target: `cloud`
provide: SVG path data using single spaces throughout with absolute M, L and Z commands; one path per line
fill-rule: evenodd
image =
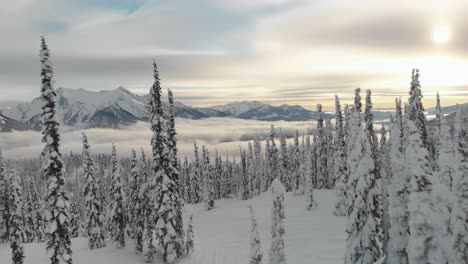
M 196 140 L 198 145 L 206 145 L 214 155 L 215 148 L 223 155 L 228 152 L 235 157 L 238 153 L 239 146 L 246 147 L 247 141 L 257 138 L 263 139 L 269 136 L 270 127 L 273 123 L 277 129 L 278 136 L 280 127 L 285 135 L 291 137 L 296 129 L 301 134 L 316 126 L 314 122 L 287 122 L 283 121 L 271 122 L 225 118 L 213 118 L 198 120 L 183 119 L 177 118 L 176 122 L 179 152 L 181 159 L 185 156 L 191 157 L 193 153 L 193 144 Z M 114 142 L 120 155 L 129 156 L 132 148 L 138 149 L 142 147 L 150 154 L 150 141 L 152 134 L 148 123 L 140 122 L 134 125 L 121 130 L 103 129 L 88 129 L 81 131 L 70 130 L 69 128 L 61 128 L 61 148 L 62 154 L 71 152 L 80 153 L 82 148 L 82 132 L 86 132 L 93 152 L 98 153 L 109 153 Z M 23 132 L 0 133 L 0 146 L 7 159 L 38 157 L 43 147 L 41 140 L 41 133 L 33 131 L 21 131 Z

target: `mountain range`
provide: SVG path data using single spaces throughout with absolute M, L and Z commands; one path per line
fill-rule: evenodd
M 81 128 L 120 128 L 133 124 L 138 121 L 147 121 L 150 116 L 148 104 L 150 99 L 149 95 L 137 95 L 122 87 L 116 89 L 96 92 L 82 89 L 57 88 L 57 116 L 60 123 L 67 126 Z M 243 101 L 203 108 L 188 106 L 176 100 L 175 104 L 175 115 L 180 118 L 197 119 L 216 117 L 225 117 L 267 121 L 276 121 L 280 120 L 291 121 L 303 121 L 315 119 L 316 112 L 308 110 L 298 105 L 288 105 L 274 106 L 256 101 Z M 36 98 L 32 102 L 24 103 L 3 109 L 1 117 L 6 121 L 0 123 L 0 131 L 5 132 L 13 130 L 24 130 L 29 129 L 40 130 L 42 125 L 40 116 L 42 103 L 40 98 Z M 332 118 L 330 114 L 324 113 L 324 118 Z M 163 101 L 163 107 L 167 109 L 168 103 Z
M 98 92 L 81 89 L 57 88 L 57 116 L 60 123 L 69 127 L 84 128 L 121 128 L 133 124 L 138 121 L 148 121 L 150 116 L 149 107 L 149 95 L 140 96 L 122 87 L 112 90 L 107 90 Z M 242 101 L 208 107 L 190 107 L 176 100 L 175 104 L 175 115 L 180 118 L 197 119 L 216 117 L 236 118 L 263 121 L 302 121 L 315 120 L 316 112 L 304 108 L 298 105 L 286 105 L 274 106 L 256 101 Z M 0 112 L 0 132 L 10 132 L 14 130 L 40 130 L 42 125 L 40 116 L 42 103 L 39 97 L 27 103 L 20 103 L 15 106 L 4 107 Z M 374 121 L 388 121 L 392 111 L 374 111 Z M 444 114 L 449 115 L 455 111 L 456 106 L 448 106 L 441 109 Z M 335 114 L 329 113 L 323 113 L 324 118 L 333 118 Z M 432 107 L 426 111 L 429 116 L 434 115 L 435 111 Z M 168 109 L 168 103 L 164 101 L 163 108 Z M 468 107 L 468 103 L 462 105 Z

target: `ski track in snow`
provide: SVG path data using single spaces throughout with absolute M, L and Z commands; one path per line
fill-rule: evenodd
M 180 264 L 228 264 L 249 263 L 250 251 L 250 217 L 248 205 L 252 205 L 255 211 L 259 229 L 263 254 L 263 263 L 268 263 L 268 249 L 269 251 L 272 200 L 270 192 L 266 192 L 250 200 L 244 201 L 233 199 L 218 200 L 213 210 L 205 211 L 202 204 L 185 206 L 186 213 L 183 220 L 188 221 L 188 216 L 193 212 L 194 218 L 195 253 L 179 261 Z M 334 190 L 314 190 L 314 197 L 318 203 L 318 208 L 308 212 L 305 208 L 305 196 L 295 196 L 291 193 L 285 194 L 286 231 L 286 240 L 285 247 L 287 262 L 294 264 L 318 263 L 323 264 L 343 264 L 343 256 L 345 249 L 345 227 L 346 221 L 345 217 L 336 217 L 332 215 L 336 198 Z M 143 256 L 134 254 L 134 245 L 132 240 L 127 239 L 125 249 L 117 249 L 108 240 L 105 248 L 89 250 L 86 239 L 82 238 L 72 239 L 73 258 L 74 264 L 120 264 L 145 263 Z M 25 264 L 45 264 L 49 262 L 45 253 L 45 244 L 30 243 L 25 245 Z M 11 262 L 11 250 L 8 244 L 0 244 L 0 263 L 7 263 Z M 158 255 L 153 263 L 163 263 Z

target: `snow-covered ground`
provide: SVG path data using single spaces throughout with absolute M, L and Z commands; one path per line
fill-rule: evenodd
M 216 207 L 210 211 L 205 211 L 202 205 L 186 205 L 187 216 L 193 212 L 194 217 L 195 251 L 191 256 L 180 261 L 180 264 L 229 264 L 248 263 L 250 254 L 250 217 L 248 205 L 252 205 L 255 211 L 259 229 L 264 256 L 263 263 L 268 263 L 268 251 L 270 239 L 271 209 L 271 194 L 267 192 L 246 202 L 234 199 L 216 201 Z M 286 253 L 288 263 L 297 264 L 315 263 L 326 264 L 334 264 L 343 263 L 345 239 L 345 218 L 332 216 L 335 199 L 335 191 L 323 190 L 316 190 L 314 194 L 319 207 L 309 212 L 305 210 L 305 196 L 296 197 L 290 193 L 285 196 L 286 230 Z M 121 264 L 144 263 L 143 257 L 134 254 L 133 241 L 128 239 L 126 249 L 117 249 L 109 244 L 104 248 L 90 251 L 85 238 L 73 239 L 74 263 L 79 264 Z M 42 264 L 48 263 L 43 244 L 33 244 L 25 244 L 26 264 Z M 0 247 L 0 263 L 10 263 L 10 247 L 3 243 Z M 161 259 L 156 259 L 154 263 L 162 263 Z

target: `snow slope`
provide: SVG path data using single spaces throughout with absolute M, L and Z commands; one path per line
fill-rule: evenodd
M 246 202 L 235 199 L 217 201 L 214 209 L 210 211 L 205 211 L 202 205 L 186 205 L 186 220 L 188 220 L 188 214 L 194 213 L 195 250 L 193 254 L 178 263 L 183 264 L 230 264 L 249 263 L 250 247 L 250 218 L 248 205 L 252 205 L 255 211 L 258 223 L 263 253 L 263 263 L 268 263 L 268 251 L 270 239 L 271 194 L 267 192 Z M 305 196 L 297 197 L 288 192 L 285 197 L 286 229 L 286 255 L 288 263 L 295 264 L 317 263 L 324 264 L 339 264 L 343 263 L 345 240 L 345 218 L 332 216 L 335 199 L 335 191 L 325 190 L 316 190 L 314 194 L 319 207 L 309 212 L 305 210 Z M 129 238 L 125 249 L 117 249 L 108 243 L 107 247 L 91 251 L 87 248 L 86 238 L 73 239 L 74 263 L 99 264 L 122 264 L 145 263 L 143 257 L 134 254 L 133 243 Z M 26 259 L 25 264 L 44 264 L 48 263 L 43 244 L 25 244 Z M 10 250 L 8 244 L 0 244 L 0 263 L 10 263 Z M 162 263 L 161 259 L 156 259 L 154 263 Z

